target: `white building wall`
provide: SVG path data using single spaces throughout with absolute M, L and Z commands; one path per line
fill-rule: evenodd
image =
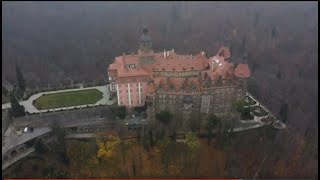
M 127 84 L 128 94 L 129 106 L 131 106 L 131 96 L 130 87 L 130 83 Z
M 139 100 L 139 104 L 141 104 L 141 83 L 139 81 L 138 86 L 138 92 Z
M 118 106 L 120 106 L 120 102 L 119 89 L 119 85 L 117 83 L 116 88 L 117 94 Z

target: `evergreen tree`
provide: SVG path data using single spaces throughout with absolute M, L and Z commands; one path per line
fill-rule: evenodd
M 125 118 L 127 114 L 126 111 L 126 107 L 124 106 L 113 106 L 115 107 L 111 107 L 111 110 L 112 112 L 115 116 L 121 118 L 119 119 L 123 119 Z
M 5 97 L 6 96 L 8 95 L 8 91 L 3 85 L 2 88 L 2 93 Z
M 161 122 L 165 124 L 167 124 L 172 120 L 173 116 L 169 111 L 161 111 L 161 112 L 156 114 L 156 119 Z
M 21 89 L 24 93 L 25 89 L 25 81 L 22 73 L 19 66 L 16 64 L 16 73 L 18 84 L 19 89 Z
M 216 128 L 217 128 L 218 125 L 220 120 L 219 119 L 218 117 L 213 114 L 211 114 L 207 119 L 207 129 L 208 133 L 207 135 L 208 141 L 208 145 L 210 145 L 210 143 L 213 137 L 213 133 L 212 130 Z
M 233 103 L 233 108 L 236 110 L 242 115 L 244 114 L 245 109 L 244 105 L 245 107 L 245 103 L 244 99 L 241 99 L 241 100 L 234 102 Z
M 43 153 L 47 152 L 47 149 L 45 145 L 41 140 L 37 140 L 34 146 L 35 151 L 39 153 L 39 154 L 43 154 Z
M 16 97 L 13 93 L 10 94 L 11 102 L 11 113 L 13 117 L 16 117 L 25 116 L 25 110 L 24 106 L 20 105 Z
M 288 122 L 287 121 L 288 108 L 289 110 L 288 105 L 287 103 L 283 103 L 285 104 L 281 104 L 283 105 L 281 106 L 279 114 L 284 123 Z

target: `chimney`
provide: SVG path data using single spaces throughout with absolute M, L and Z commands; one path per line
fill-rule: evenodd
M 173 52 L 171 53 L 174 53 L 174 49 L 170 50 Z
M 203 57 L 205 53 L 203 50 L 201 54 Z
M 190 56 L 190 61 L 192 58 L 192 53 Z
M 167 57 L 169 57 L 170 53 L 169 55 L 169 51 L 167 51 Z
M 164 59 L 166 59 L 166 51 L 164 49 L 164 53 L 163 56 L 164 54 Z

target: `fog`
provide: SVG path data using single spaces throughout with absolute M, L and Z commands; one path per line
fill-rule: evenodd
M 221 45 L 224 35 L 230 39 L 231 61 L 237 62 L 244 52 L 248 53 L 248 63 L 252 72 L 252 76 L 249 81 L 249 91 L 253 93 L 273 111 L 277 114 L 281 105 L 286 102 L 289 104 L 288 124 L 303 136 L 307 131 L 312 133 L 312 141 L 318 146 L 318 80 L 318 2 L 313 2 L 2 2 L 2 78 L 3 84 L 16 82 L 15 71 L 15 63 L 19 64 L 29 87 L 53 85 L 71 79 L 77 82 L 103 81 L 107 79 L 106 68 L 113 61 L 114 57 L 127 53 L 137 52 L 141 30 L 144 25 L 148 26 L 153 45 L 154 51 L 159 51 L 175 49 L 176 53 L 187 54 L 197 54 L 203 50 L 208 55 L 214 55 Z

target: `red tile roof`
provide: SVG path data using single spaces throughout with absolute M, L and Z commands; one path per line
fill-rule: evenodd
M 230 76 L 234 75 L 241 78 L 246 78 L 250 76 L 250 71 L 247 65 L 243 64 L 239 64 L 235 70 L 232 64 L 225 59 L 230 57 L 230 53 L 228 48 L 222 47 L 215 56 L 208 58 L 199 53 L 199 54 L 194 56 L 188 55 L 179 55 L 173 52 L 169 52 L 170 56 L 164 58 L 164 52 L 154 53 L 140 53 L 133 55 L 125 55 L 116 57 L 114 63 L 110 64 L 108 70 L 116 70 L 118 74 L 118 77 L 123 77 L 121 78 L 136 76 L 150 76 L 154 81 L 154 87 L 147 87 L 150 89 L 158 88 L 159 85 L 163 85 L 163 88 L 167 89 L 169 84 L 173 84 L 177 91 L 184 86 L 189 86 L 192 81 L 199 89 L 204 78 L 200 76 L 196 77 L 188 78 L 188 82 L 186 82 L 186 77 L 171 77 L 169 78 L 161 76 L 157 77 L 153 77 L 153 72 L 162 71 L 170 72 L 181 71 L 201 71 L 202 76 L 206 73 L 210 77 L 212 81 L 216 80 L 219 75 L 224 79 Z M 140 57 L 146 57 L 146 56 L 154 58 L 154 62 L 150 64 L 143 64 L 139 65 Z M 135 64 L 136 68 L 127 69 L 127 64 Z
M 249 68 L 247 64 L 239 64 L 236 68 L 234 73 L 235 73 L 236 76 L 242 78 L 248 78 L 250 76 L 250 72 Z

